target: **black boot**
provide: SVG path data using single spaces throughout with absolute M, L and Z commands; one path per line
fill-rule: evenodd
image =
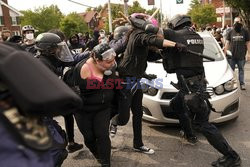
M 235 157 L 229 156 L 222 156 L 224 157 L 220 157 L 217 161 L 212 162 L 212 164 L 211 165 L 215 167 L 240 167 L 241 165 L 241 160 L 239 156 Z

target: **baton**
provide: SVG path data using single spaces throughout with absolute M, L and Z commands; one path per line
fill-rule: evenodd
M 215 61 L 215 59 L 213 58 L 200 53 L 189 50 L 187 50 L 187 52 L 192 54 L 198 56 L 202 57 L 211 61 Z

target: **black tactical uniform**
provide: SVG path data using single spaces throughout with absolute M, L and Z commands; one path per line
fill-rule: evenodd
M 50 127 L 42 123 L 41 118 L 48 116 L 50 117 L 59 115 L 63 113 L 67 114 L 79 109 L 81 105 L 81 99 L 49 70 L 36 59 L 32 57 L 30 53 L 15 49 L 4 44 L 0 44 L 0 97 L 0 120 L 1 124 L 0 133 L 0 145 L 1 151 L 0 156 L 1 166 L 18 166 L 22 167 L 45 166 L 59 166 L 63 161 L 57 161 L 56 157 L 60 154 L 66 158 L 67 154 L 68 153 L 58 149 L 57 156 L 50 156 L 56 151 L 54 145 L 54 133 L 50 133 Z M 57 136 L 56 139 L 61 138 Z
M 211 109 L 209 106 L 209 101 L 207 100 L 209 96 L 206 92 L 206 84 L 202 58 L 194 55 L 188 52 L 179 53 L 174 50 L 176 49 L 166 49 L 165 52 L 164 66 L 165 70 L 171 73 L 176 72 L 178 80 L 179 91 L 175 97 L 171 100 L 170 108 L 171 108 L 178 113 L 179 119 L 184 131 L 187 138 L 194 137 L 190 124 L 189 117 L 191 121 L 197 128 L 207 139 L 210 144 L 222 154 L 225 156 L 212 164 L 214 166 L 235 166 L 240 165 L 240 158 L 238 154 L 231 148 L 225 139 L 220 133 L 216 127 L 208 122 L 209 116 Z M 165 39 L 167 39 L 182 43 L 186 45 L 188 50 L 194 51 L 199 53 L 203 53 L 204 46 L 202 38 L 195 32 L 191 28 L 191 22 L 190 17 L 181 15 L 177 15 L 170 21 L 174 30 L 166 29 L 164 32 Z
M 36 47 L 39 51 L 41 55 L 38 55 L 39 60 L 42 62 L 52 71 L 59 77 L 63 77 L 63 72 L 65 67 L 70 66 L 75 64 L 76 62 L 72 56 L 65 42 L 62 42 L 62 40 L 57 34 L 51 33 L 42 33 L 44 34 L 39 34 L 36 40 Z M 71 114 L 63 115 L 65 120 L 65 127 L 67 134 L 68 144 L 67 148 L 70 153 L 78 150 L 84 147 L 83 146 L 82 144 L 75 143 L 74 138 L 74 120 L 73 113 L 69 113 Z M 57 32 L 58 34 L 58 31 L 54 31 Z M 79 60 L 76 61 L 80 61 L 80 58 Z

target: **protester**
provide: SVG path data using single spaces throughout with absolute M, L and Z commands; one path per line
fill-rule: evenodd
M 109 135 L 109 130 L 110 114 L 114 97 L 114 92 L 113 88 L 107 88 L 109 79 L 114 75 L 110 75 L 112 71 L 110 71 L 115 65 L 115 54 L 114 50 L 109 47 L 108 44 L 103 43 L 96 46 L 92 50 L 90 58 L 86 59 L 83 63 L 81 63 L 79 76 L 80 78 L 79 86 L 80 88 L 80 95 L 84 103 L 83 111 L 75 115 L 78 126 L 84 138 L 85 144 L 98 161 L 104 167 L 110 167 L 111 145 Z
M 226 39 L 225 50 L 224 48 L 225 56 L 228 49 L 229 50 L 232 52 L 232 57 L 230 61 L 230 65 L 233 70 L 235 70 L 235 65 L 237 64 L 238 69 L 240 86 L 241 90 L 245 90 L 246 88 L 244 78 L 244 68 L 246 60 L 246 54 L 250 55 L 250 39 L 249 34 L 247 30 L 243 28 L 243 25 L 240 17 L 236 17 L 234 20 L 234 28 L 228 32 L 228 34 Z

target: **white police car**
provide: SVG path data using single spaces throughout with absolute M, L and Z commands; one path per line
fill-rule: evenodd
M 237 83 L 234 78 L 233 72 L 228 63 L 226 58 L 216 40 L 212 37 L 210 33 L 205 32 L 201 32 L 200 35 L 204 40 L 205 48 L 203 54 L 216 59 L 213 61 L 209 61 L 204 58 L 204 65 L 206 78 L 208 82 L 208 90 L 211 94 L 211 99 L 209 99 L 214 108 L 215 108 L 216 112 L 211 112 L 209 120 L 210 122 L 219 123 L 231 120 L 237 118 L 239 114 L 239 108 L 240 96 L 238 87 Z M 162 60 L 151 63 L 149 63 L 146 72 L 149 74 L 156 74 L 158 78 L 150 82 L 146 80 L 142 79 L 144 96 L 143 97 L 143 111 L 144 109 L 143 119 L 153 122 L 158 123 L 178 123 L 177 116 L 168 109 L 170 100 L 174 97 L 177 91 L 170 83 L 171 81 L 177 84 L 177 79 L 175 74 L 167 74 L 164 70 L 162 64 Z

